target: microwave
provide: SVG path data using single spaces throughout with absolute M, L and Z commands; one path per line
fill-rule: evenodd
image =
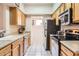
M 70 8 L 66 10 L 59 15 L 59 18 L 61 22 L 61 25 L 68 25 L 72 23 L 72 9 Z

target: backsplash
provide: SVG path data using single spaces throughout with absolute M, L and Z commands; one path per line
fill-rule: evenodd
M 68 29 L 79 29 L 79 25 L 78 24 L 76 25 L 77 24 L 73 24 L 71 25 L 61 26 L 61 31 L 64 31 Z
M 12 34 L 14 34 L 18 33 L 18 27 L 13 25 L 12 24 L 8 30 L 6 30 L 5 36 Z

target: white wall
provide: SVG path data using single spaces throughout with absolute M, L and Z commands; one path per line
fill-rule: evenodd
M 30 15 L 26 17 L 26 31 L 31 31 L 32 21 L 33 20 L 38 20 L 36 19 L 40 17 L 43 17 L 43 20 L 46 20 L 52 17 L 49 15 L 36 15 L 38 16 L 32 15 Z M 37 17 L 37 18 L 33 18 L 33 17 Z
M 31 20 L 31 16 L 27 16 L 26 19 L 26 31 L 31 31 L 31 23 L 32 25 Z
M 51 10 L 52 4 L 32 4 L 28 5 L 29 4 L 25 5 L 25 8 L 26 14 L 50 14 L 51 12 Z

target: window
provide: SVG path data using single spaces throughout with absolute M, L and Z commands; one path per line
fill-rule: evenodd
M 42 20 L 36 20 L 36 25 L 42 25 Z

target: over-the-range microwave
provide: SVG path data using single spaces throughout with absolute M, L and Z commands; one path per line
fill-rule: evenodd
M 66 10 L 59 15 L 59 18 L 61 22 L 61 25 L 70 25 L 68 24 L 72 23 L 72 9 L 70 8 Z

